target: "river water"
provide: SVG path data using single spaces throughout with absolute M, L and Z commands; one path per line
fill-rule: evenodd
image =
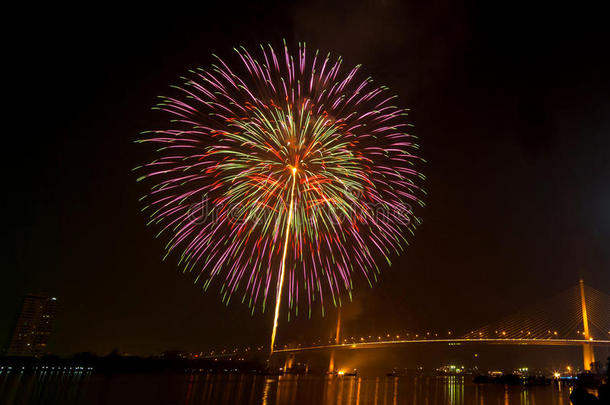
M 568 388 L 553 386 L 527 387 L 488 384 L 484 385 L 471 383 L 471 377 L 375 377 L 267 376 L 239 374 L 187 374 L 183 375 L 169 374 L 103 375 L 87 373 L 71 373 L 49 372 L 35 374 L 13 372 L 0 374 L 0 405 L 43 404 L 47 405 L 64 404 L 109 404 L 212 404 L 216 405 L 235 404 L 298 404 L 313 404 L 317 405 L 344 404 L 372 405 L 385 404 L 433 405 L 437 404 L 470 405 L 518 404 L 523 405 L 570 404 Z

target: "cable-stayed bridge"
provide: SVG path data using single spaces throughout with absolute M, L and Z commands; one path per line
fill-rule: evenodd
M 380 336 L 373 338 L 356 340 L 340 339 L 340 316 L 337 322 L 336 336 L 330 343 L 308 346 L 289 346 L 279 347 L 273 352 L 291 355 L 300 352 L 322 350 L 331 350 L 331 369 L 335 350 L 344 349 L 348 350 L 382 348 L 410 344 L 459 343 L 554 346 L 582 346 L 584 369 L 589 370 L 595 359 L 593 346 L 610 346 L 610 296 L 581 282 L 577 285 L 549 298 L 490 324 L 472 330 L 460 337 L 441 337 L 427 334 L 407 336 Z

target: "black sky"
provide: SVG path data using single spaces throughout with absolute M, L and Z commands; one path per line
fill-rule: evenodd
M 374 78 L 397 92 L 401 104 L 412 109 L 411 119 L 421 143 L 428 195 L 422 226 L 411 247 L 385 271 L 376 287 L 356 290 L 355 303 L 348 305 L 346 331 L 365 334 L 396 330 L 462 330 L 488 323 L 541 297 L 549 297 L 575 284 L 580 276 L 597 289 L 610 293 L 610 28 L 601 9 L 580 5 L 480 2 L 350 2 L 340 3 L 306 2 L 239 5 L 234 3 L 201 9 L 155 10 L 154 16 L 139 10 L 100 10 L 74 15 L 74 10 L 53 9 L 15 13 L 5 27 L 4 91 L 3 168 L 3 273 L 0 288 L 0 345 L 7 336 L 24 293 L 46 292 L 59 296 L 60 310 L 53 347 L 59 354 L 87 350 L 105 354 L 114 347 L 137 354 L 179 348 L 194 350 L 221 345 L 267 343 L 271 314 L 250 316 L 248 308 L 237 303 L 225 308 L 216 290 L 204 294 L 188 275 L 180 274 L 173 259 L 161 263 L 162 244 L 145 225 L 137 199 L 144 192 L 130 169 L 149 158 L 132 143 L 140 131 L 154 128 L 166 118 L 149 109 L 187 69 L 211 64 L 211 54 L 228 55 L 235 44 L 253 48 L 260 42 L 308 42 L 308 46 L 344 56 L 347 66 L 361 63 Z M 279 341 L 329 335 L 331 318 L 315 317 L 281 325 Z

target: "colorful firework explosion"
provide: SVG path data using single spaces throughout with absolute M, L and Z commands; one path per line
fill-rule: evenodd
M 149 193 L 142 198 L 151 223 L 160 226 L 158 236 L 167 234 L 166 256 L 175 251 L 183 270 L 195 273 L 206 289 L 216 281 L 226 304 L 236 295 L 253 309 L 262 304 L 263 312 L 270 292 L 276 292 L 276 325 L 283 285 L 287 284 L 288 316 L 304 305 L 310 315 L 315 301 L 319 300 L 322 311 L 329 296 L 334 305 L 340 305 L 341 290 L 351 295 L 354 273 L 361 273 L 371 285 L 380 270 L 375 259 L 397 255 L 419 222 L 412 207 L 422 205 L 423 190 L 418 186 L 424 177 L 415 168 L 421 159 L 416 156 L 415 137 L 407 132 L 406 111 L 391 104 L 397 96 L 389 95 L 386 86 L 374 86 L 371 77 L 360 77 L 360 65 L 342 73 L 342 60 L 322 57 L 318 51 L 309 56 L 303 43 L 294 57 L 284 43 L 284 53 L 276 53 L 272 46 L 260 46 L 260 56 L 257 60 L 244 48 L 235 49 L 237 62 L 234 68 L 218 57 L 210 69 L 193 69 L 176 90 L 176 97 L 162 97 L 156 108 L 170 114 L 172 118 L 169 129 L 145 132 L 141 142 L 160 145 L 156 160 L 137 168 L 146 172 L 139 179 L 153 182 Z

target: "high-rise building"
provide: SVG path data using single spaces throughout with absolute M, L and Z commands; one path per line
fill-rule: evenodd
M 47 347 L 56 313 L 57 303 L 56 298 L 45 295 L 37 294 L 28 294 L 25 299 L 6 353 L 11 356 L 40 356 L 48 353 Z

